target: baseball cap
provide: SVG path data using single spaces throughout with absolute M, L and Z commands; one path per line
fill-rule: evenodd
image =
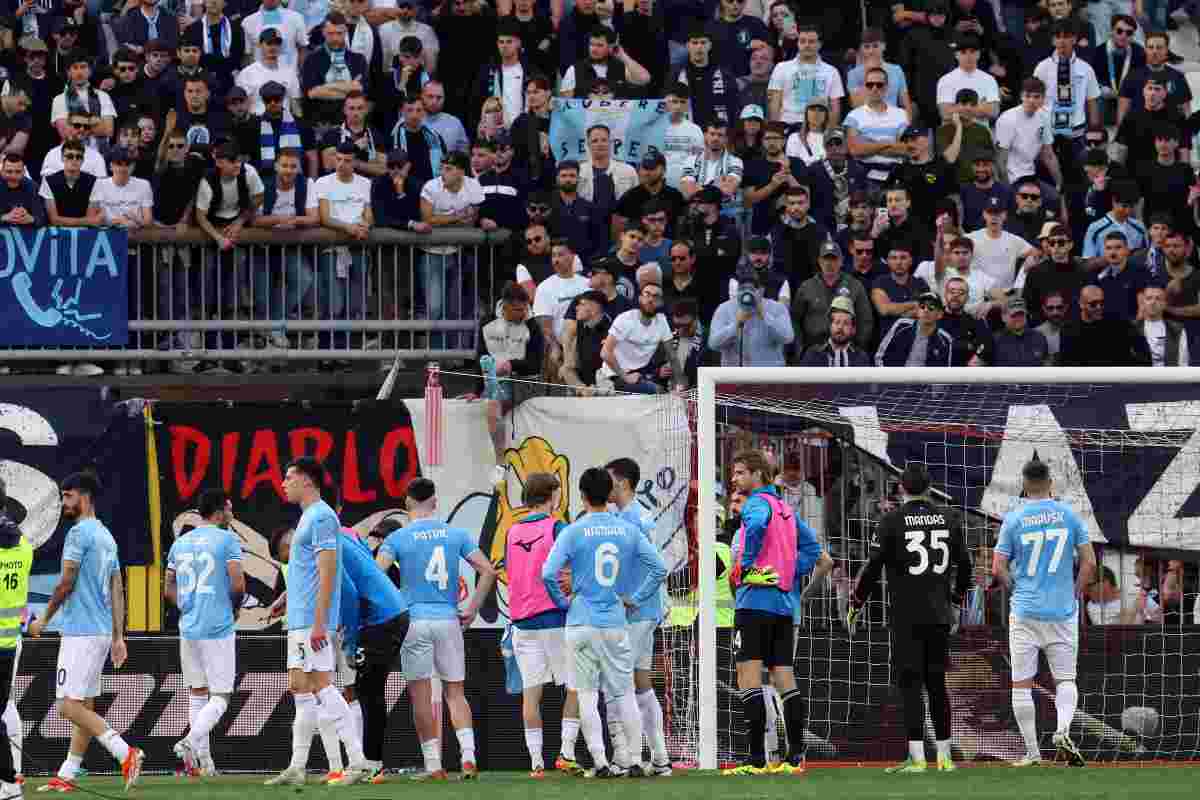
M 272 27 L 264 29 L 260 32 L 259 39 L 259 43 L 271 43 L 282 44 L 283 39 L 278 29 Z
M 929 135 L 929 130 L 930 129 L 914 125 L 909 125 L 902 133 L 899 140 L 903 142 L 912 140 Z
M 264 100 L 280 98 L 286 97 L 287 93 L 286 87 L 277 81 L 269 81 L 260 86 L 260 95 Z
M 1024 298 L 1019 294 L 1013 294 L 1005 300 L 1004 309 L 1005 313 L 1011 314 L 1019 312 L 1022 313 L 1027 313 L 1027 307 Z
M 118 146 L 111 150 L 109 156 L 109 163 L 124 163 L 129 164 L 133 162 L 132 156 L 126 148 Z
M 944 309 L 944 305 L 942 299 L 936 294 L 932 292 L 927 292 L 920 294 L 917 298 L 918 304 L 927 304 L 925 303 L 936 305 L 937 308 Z
M 824 134 L 824 142 L 829 143 L 836 140 L 836 141 L 846 142 L 846 136 L 844 128 L 838 127 L 827 129 Z
M 33 36 L 25 36 L 20 39 L 18 43 L 19 47 L 24 50 L 30 52 L 48 52 L 48 48 L 44 41 L 37 37 Z
M 592 261 L 590 265 L 589 274 L 593 274 L 598 271 L 605 272 L 611 274 L 616 274 L 616 270 L 612 262 L 612 259 L 608 257 L 602 257 Z
M 352 140 L 344 140 L 338 144 L 336 150 L 337 154 L 354 155 L 358 154 L 358 149 Z
M 832 241 L 825 241 L 821 246 L 818 255 L 820 258 L 827 257 L 835 257 L 840 258 L 842 255 L 841 249 L 837 243 Z
M 493 138 L 494 143 L 498 147 L 508 147 L 512 146 L 512 139 L 511 134 L 507 129 L 498 130 Z
M 722 200 L 720 192 L 715 186 L 706 186 L 692 196 L 692 202 L 721 205 Z
M 640 162 L 640 167 L 646 169 L 652 169 L 666 165 L 666 160 L 662 153 L 656 149 L 651 149 L 642 158 Z
M 999 197 L 993 196 L 988 199 L 983 212 L 989 212 L 998 213 L 1007 211 L 1007 206 Z
M 749 239 L 747 246 L 747 252 L 768 252 L 772 249 L 770 239 L 764 236 L 757 236 Z
M 765 114 L 761 106 L 754 104 L 749 104 L 741 111 L 740 118 L 742 120 L 748 120 L 752 119 L 765 120 Z
M 844 296 L 837 296 L 831 301 L 829 310 L 830 314 L 836 311 L 849 314 L 853 319 L 856 315 L 852 300 L 848 297 Z
M 592 289 L 587 291 L 586 291 L 577 296 L 577 302 L 582 301 L 592 301 L 603 307 L 607 304 L 607 299 L 603 292 Z
M 227 94 L 225 99 L 227 103 L 236 99 L 248 99 L 248 95 L 242 87 L 234 85 Z
M 406 36 L 401 40 L 398 48 L 400 52 L 409 55 L 416 55 L 423 52 L 423 45 L 421 41 L 417 36 Z

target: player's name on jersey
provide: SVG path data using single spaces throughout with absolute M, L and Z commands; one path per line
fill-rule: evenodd
M 927 515 L 905 515 L 905 526 L 922 526 L 938 524 L 946 524 L 945 516 L 939 514 L 931 514 Z
M 1063 523 L 1065 519 L 1065 512 L 1057 511 L 1046 511 L 1028 516 L 1021 517 L 1021 524 L 1026 527 L 1033 527 Z
M 436 528 L 438 529 L 415 531 L 411 534 L 415 540 L 422 541 L 429 540 L 444 539 L 448 538 L 448 531 L 444 528 Z
M 625 536 L 629 534 L 629 529 L 612 526 L 603 526 L 599 527 L 585 527 L 582 534 L 586 537 L 601 536 Z

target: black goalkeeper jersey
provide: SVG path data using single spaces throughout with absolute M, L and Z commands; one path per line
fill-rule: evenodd
M 902 628 L 925 624 L 952 625 L 951 599 L 960 604 L 971 584 L 973 565 L 965 545 L 962 517 L 956 510 L 935 504 L 924 498 L 915 498 L 881 519 L 872 538 L 869 560 L 860 572 L 853 592 L 856 603 L 865 603 L 876 586 L 882 572 L 886 567 L 892 628 Z M 955 580 L 952 588 L 951 582 L 952 572 Z

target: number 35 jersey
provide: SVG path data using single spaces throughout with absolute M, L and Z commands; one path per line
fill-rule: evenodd
M 956 511 L 916 497 L 882 518 L 872 539 L 869 559 L 858 578 L 853 595 L 861 603 L 868 598 L 882 570 L 886 568 L 892 628 L 902 628 L 924 624 L 952 625 L 951 601 L 959 602 L 971 585 L 972 564 L 964 542 L 962 518 Z
M 175 573 L 180 615 L 179 626 L 181 638 L 192 640 L 204 640 L 224 638 L 234 633 L 234 613 L 228 569 L 228 562 L 242 562 L 242 550 L 238 538 L 230 531 L 213 526 L 203 526 L 189 532 L 174 542 L 168 554 L 167 568 Z
M 1074 587 L 1074 571 L 1077 547 L 1087 544 L 1089 540 L 1085 526 L 1070 507 L 1056 500 L 1047 499 L 1031 502 L 1006 514 L 995 550 L 1009 559 L 1013 586 L 1011 613 L 1018 617 L 1042 621 L 1060 621 L 1070 619 L 1079 612 Z
M 460 560 L 468 558 L 479 549 L 474 537 L 467 531 L 434 519 L 421 519 L 390 534 L 380 546 L 380 551 L 393 557 L 401 577 L 401 588 L 410 604 L 409 612 L 411 620 L 453 619 L 457 617 L 459 590 Z

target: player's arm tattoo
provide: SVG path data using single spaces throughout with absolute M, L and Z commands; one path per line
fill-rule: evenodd
M 64 561 L 61 576 L 44 611 L 43 622 L 48 623 L 57 611 L 72 593 L 74 589 L 79 570 L 79 563 L 72 561 Z

